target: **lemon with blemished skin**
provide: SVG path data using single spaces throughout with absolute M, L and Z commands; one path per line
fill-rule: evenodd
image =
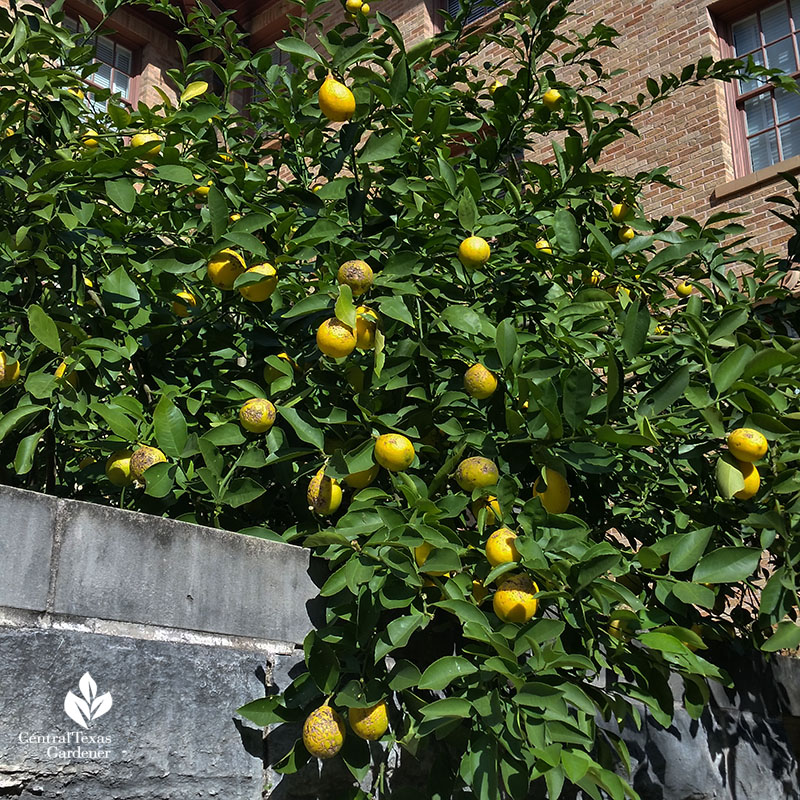
M 490 95 L 494 95 L 496 91 L 504 86 L 504 84 L 498 80 L 495 80 L 491 85 L 488 90 Z
M 356 324 L 356 347 L 364 351 L 374 349 L 375 343 L 375 338 L 379 321 L 379 316 L 375 311 L 365 306 L 359 306 L 356 311 L 357 315 Z
M 335 122 L 348 121 L 353 115 L 356 108 L 355 97 L 349 88 L 329 74 L 318 91 L 318 100 L 321 111 L 328 120 Z
M 87 149 L 93 149 L 98 147 L 99 143 L 98 137 L 99 133 L 94 130 L 87 130 L 81 137 L 81 145 Z
M 270 263 L 263 263 L 251 267 L 244 272 L 263 275 L 264 279 L 258 282 L 239 287 L 239 292 L 244 298 L 253 302 L 262 302 L 266 300 L 273 294 L 278 282 L 277 274 L 275 269 Z
M 57 380 L 63 380 L 77 390 L 80 380 L 78 374 L 73 371 L 66 375 L 67 367 L 67 361 L 62 361 L 55 371 L 54 376 Z
M 624 221 L 631 211 L 630 207 L 624 203 L 617 203 L 613 205 L 611 212 L 611 217 L 613 221 L 618 223 Z
M 310 509 L 320 516 L 326 516 L 334 513 L 342 503 L 342 490 L 338 481 L 324 475 L 324 467 L 314 475 L 309 483 L 307 491 L 307 500 Z
M 477 399 L 487 399 L 496 391 L 498 384 L 497 380 L 493 373 L 487 369 L 482 364 L 476 363 L 467 370 L 464 376 L 464 386 L 466 393 Z
M 731 432 L 727 438 L 727 445 L 731 453 L 737 460 L 745 462 L 754 462 L 762 458 L 766 453 L 768 449 L 768 444 L 766 439 L 763 434 L 756 430 L 751 428 L 738 428 Z
M 618 234 L 618 238 L 621 243 L 627 243 L 631 241 L 636 235 L 634 229 L 629 226 L 624 226 L 619 230 Z
M 467 268 L 474 269 L 482 266 L 489 260 L 491 253 L 490 247 L 487 241 L 481 237 L 477 236 L 470 236 L 462 241 L 458 249 L 458 257 L 463 266 Z
M 132 483 L 133 479 L 131 472 L 130 461 L 132 454 L 131 450 L 126 449 L 113 452 L 106 461 L 105 466 L 105 473 L 111 483 L 116 486 L 121 487 L 126 486 Z
M 263 377 L 266 383 L 271 383 L 278 379 L 286 376 L 280 371 L 267 362 L 263 369 Z M 282 352 L 276 355 L 279 358 L 286 361 L 296 369 L 296 363 L 290 358 L 286 352 Z
M 563 98 L 560 92 L 556 89 L 550 89 L 546 91 L 542 97 L 542 101 L 547 108 L 551 111 L 557 110 L 563 102 Z
M 174 300 L 171 305 L 173 313 L 180 318 L 184 318 L 190 315 L 189 307 L 194 308 L 197 306 L 196 296 L 189 292 L 184 290 L 177 293 L 175 298 L 178 298 L 183 302 L 179 302 L 178 299 Z
M 372 269 L 366 262 L 357 259 L 345 262 L 341 264 L 337 272 L 337 280 L 339 284 L 344 284 L 350 286 L 353 297 L 358 297 L 364 294 L 371 288 L 374 278 L 374 273 Z
M 17 382 L 20 376 L 20 365 L 18 361 L 8 365 L 8 358 L 5 352 L 0 351 L 0 387 L 4 388 L 12 385 Z
M 519 561 L 520 556 L 517 550 L 515 542 L 517 535 L 508 528 L 502 527 L 492 533 L 488 538 L 485 547 L 485 552 L 487 559 L 492 566 Z
M 355 331 L 337 318 L 331 318 L 322 323 L 319 327 L 316 334 L 316 342 L 320 351 L 331 358 L 340 358 L 348 356 L 355 349 L 357 342 Z
M 520 574 L 506 577 L 495 592 L 493 596 L 493 609 L 496 615 L 504 622 L 524 623 L 531 619 L 537 611 L 538 601 L 534 596 L 540 589 L 527 574 Z
M 473 515 L 477 518 L 479 513 L 482 508 L 486 508 L 486 524 L 492 526 L 502 518 L 502 512 L 496 496 L 490 495 L 487 497 L 476 499 L 472 504 L 472 509 Z
M 326 703 L 310 713 L 304 723 L 302 733 L 303 743 L 310 755 L 317 758 L 324 759 L 332 758 L 341 750 L 345 737 L 345 728 L 344 723 L 340 715 Z
M 130 470 L 133 477 L 141 482 L 145 482 L 145 471 L 157 463 L 164 463 L 168 460 L 165 455 L 160 449 L 149 446 L 141 446 L 134 451 L 130 458 Z
M 132 148 L 139 148 L 148 144 L 152 145 L 148 149 L 144 150 L 144 154 L 151 156 L 157 155 L 161 151 L 163 142 L 160 136 L 155 133 L 147 131 L 143 131 L 132 135 L 130 144 Z
M 415 452 L 412 442 L 406 437 L 399 434 L 392 433 L 379 436 L 375 443 L 374 456 L 379 465 L 393 472 L 400 472 L 406 470 L 414 460 Z
M 677 294 L 681 297 L 686 297 L 692 294 L 693 290 L 693 287 L 685 281 L 683 281 L 676 285 L 675 290 Z
M 246 266 L 244 261 L 238 253 L 228 247 L 215 254 L 209 261 L 207 269 L 208 275 L 214 285 L 221 290 L 232 290 L 237 277 L 245 272 Z
M 435 577 L 440 577 L 446 574 L 445 572 L 437 571 L 423 570 L 422 568 L 431 554 L 435 549 L 429 542 L 425 542 L 414 549 L 414 554 L 415 562 L 423 573 Z
M 755 465 L 751 462 L 737 460 L 736 465 L 742 475 L 744 482 L 744 487 L 734 495 L 737 499 L 744 500 L 750 499 L 758 493 L 760 486 L 760 475 Z
M 569 486 L 563 475 L 555 469 L 547 467 L 545 471 L 545 485 L 542 484 L 541 477 L 537 478 L 533 490 L 533 497 L 538 497 L 547 512 L 553 514 L 560 514 L 565 512 L 569 505 L 571 496 Z
M 388 729 L 388 716 L 386 702 L 382 701 L 368 708 L 348 708 L 348 720 L 351 728 L 356 735 L 365 740 L 372 741 L 380 739 Z
M 375 464 L 365 470 L 350 474 L 344 478 L 345 484 L 351 488 L 356 489 L 362 489 L 367 487 L 373 483 L 380 471 L 380 466 Z
M 539 238 L 535 243 L 535 248 L 540 252 L 547 255 L 552 255 L 553 251 L 551 246 L 548 240 L 544 238 Z
M 263 433 L 269 430 L 273 425 L 276 419 L 276 410 L 273 404 L 268 400 L 261 398 L 254 398 L 245 402 L 240 409 L 239 414 L 240 424 L 248 431 L 254 433 Z
M 494 485 L 498 482 L 499 474 L 498 468 L 494 462 L 485 457 L 475 456 L 461 461 L 455 472 L 455 479 L 462 490 L 469 491 Z

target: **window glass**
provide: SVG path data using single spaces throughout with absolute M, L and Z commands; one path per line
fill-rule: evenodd
M 757 17 L 754 15 L 733 25 L 734 50 L 737 56 L 742 56 L 754 50 L 760 46 L 759 31 Z
M 766 82 L 762 79 L 756 79 L 758 78 L 745 81 L 739 81 L 739 91 L 741 95 L 758 88 Z M 751 54 L 754 63 L 763 66 L 763 58 L 762 51 L 759 50 Z
M 761 11 L 761 23 L 764 36 L 764 42 L 769 43 L 789 34 L 790 32 L 789 20 L 786 3 L 782 1 L 770 6 Z
M 777 137 L 774 129 L 749 140 L 749 146 L 752 170 L 755 171 L 771 165 L 777 163 L 778 159 Z
M 744 106 L 747 134 L 750 135 L 757 133 L 773 125 L 772 101 L 770 93 L 763 93 L 745 102 Z
M 778 88 L 775 92 L 775 97 L 778 123 L 783 123 L 796 117 L 800 116 L 800 94 L 786 91 Z
M 767 61 L 767 65 L 771 68 L 776 68 L 788 72 L 795 72 L 795 67 L 794 46 L 791 38 L 785 38 L 776 43 L 766 47 Z
M 472 8 L 466 19 L 465 24 L 472 22 L 486 15 L 495 8 L 503 4 L 504 0 L 478 0 L 478 2 L 472 6 Z M 457 15 L 464 4 L 459 0 L 448 0 L 447 9 L 448 13 L 453 16 Z
M 783 126 L 779 129 L 780 131 L 781 146 L 783 153 L 783 158 L 787 159 L 800 154 L 800 119 Z

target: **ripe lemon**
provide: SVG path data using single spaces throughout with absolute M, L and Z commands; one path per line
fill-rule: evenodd
M 158 463 L 165 463 L 167 459 L 164 453 L 157 448 L 146 446 L 141 446 L 134 451 L 130 458 L 130 471 L 134 478 L 145 483 L 145 472 L 152 466 Z
M 414 555 L 415 561 L 418 567 L 422 568 L 430 555 L 435 549 L 432 545 L 427 542 L 425 542 L 414 549 Z M 445 575 L 446 573 L 439 571 L 421 570 L 424 574 L 436 577 Z
M 375 345 L 375 337 L 379 321 L 379 317 L 377 313 L 364 305 L 357 308 L 356 334 L 356 347 L 364 351 L 373 349 Z
M 353 297 L 357 297 L 362 295 L 370 289 L 373 283 L 374 275 L 372 268 L 365 262 L 361 260 L 351 260 L 341 264 L 337 272 L 337 280 L 339 284 L 345 284 L 350 286 Z
M 491 96 L 496 92 L 500 88 L 504 86 L 504 84 L 498 80 L 495 80 L 491 85 L 488 90 Z
M 626 203 L 618 203 L 612 206 L 611 217 L 613 221 L 619 223 L 625 220 L 629 214 L 631 209 Z
M 362 3 L 362 5 L 360 9 L 360 11 L 364 16 L 368 16 L 369 14 L 371 9 L 368 3 Z
M 462 241 L 458 249 L 458 257 L 464 267 L 471 269 L 478 268 L 482 266 L 489 260 L 491 252 L 488 242 L 483 238 L 476 236 L 470 236 Z
M 275 268 L 270 263 L 262 263 L 249 268 L 245 272 L 263 275 L 264 279 L 256 283 L 246 285 L 239 288 L 239 292 L 244 298 L 253 302 L 263 302 L 271 296 L 277 286 L 278 280 Z
M 693 287 L 685 281 L 683 281 L 675 286 L 675 290 L 677 294 L 681 297 L 686 297 L 692 294 L 693 290 Z
M 158 154 L 161 151 L 163 142 L 160 136 L 154 132 L 143 131 L 132 135 L 130 144 L 132 148 L 139 148 L 150 143 L 150 147 L 143 151 L 145 155 L 153 156 Z
M 243 273 L 246 268 L 245 263 L 241 256 L 233 250 L 226 248 L 216 254 L 209 260 L 207 269 L 208 275 L 214 285 L 221 290 L 232 290 L 237 277 Z
M 473 580 L 471 593 L 474 600 L 477 605 L 481 605 L 488 595 L 488 591 L 482 582 L 478 580 Z
M 130 461 L 132 454 L 130 450 L 125 449 L 113 452 L 108 458 L 105 465 L 105 473 L 111 483 L 116 486 L 121 487 L 129 485 L 134 478 L 131 474 Z
M 214 182 L 213 180 L 208 180 L 206 184 L 197 187 L 193 189 L 193 194 L 201 200 L 205 200 L 209 194 L 211 186 L 213 186 Z M 200 180 L 201 176 L 197 175 L 199 176 L 195 176 L 196 180 Z
M 545 471 L 546 486 L 542 485 L 541 477 L 534 482 L 533 496 L 539 498 L 545 510 L 552 514 L 564 513 L 568 508 L 570 501 L 570 490 L 567 482 L 563 475 L 557 471 L 548 467 Z
M 542 97 L 542 101 L 547 108 L 551 111 L 557 110 L 563 102 L 563 98 L 560 92 L 556 89 L 550 89 L 546 91 Z
M 627 243 L 633 239 L 636 235 L 634 229 L 629 226 L 625 226 L 619 229 L 618 238 L 621 243 Z
M 324 475 L 324 467 L 314 475 L 309 483 L 307 491 L 307 500 L 310 509 L 319 515 L 326 516 L 334 513 L 342 503 L 342 490 L 340 484 L 334 479 Z
M 492 566 L 519 561 L 520 557 L 515 544 L 516 534 L 508 528 L 502 527 L 495 531 L 488 537 L 485 548 L 485 552 L 487 559 Z
M 80 381 L 77 373 L 73 371 L 66 375 L 67 365 L 66 361 L 62 361 L 55 371 L 54 376 L 57 380 L 63 380 L 77 390 Z
M 375 443 L 374 456 L 379 465 L 393 472 L 398 472 L 406 470 L 414 460 L 415 452 L 412 442 L 406 437 L 399 434 L 392 433 L 379 436 Z
M 476 363 L 467 370 L 464 376 L 464 386 L 466 393 L 477 399 L 486 399 L 492 395 L 497 388 L 498 383 L 496 378 L 492 372 L 485 368 L 482 364 Z
M 539 238 L 535 243 L 535 248 L 542 253 L 548 255 L 552 255 L 553 251 L 551 246 L 548 240 L 544 238 Z
M 322 323 L 319 327 L 316 334 L 316 342 L 320 351 L 329 357 L 336 358 L 346 357 L 355 349 L 357 341 L 354 331 L 348 326 L 336 318 L 331 318 Z
M 263 433 L 269 430 L 274 424 L 276 417 L 276 410 L 273 404 L 268 400 L 261 398 L 254 398 L 245 402 L 240 409 L 239 414 L 239 419 L 242 426 L 248 431 L 254 433 Z
M 376 464 L 365 470 L 350 474 L 344 478 L 345 484 L 354 489 L 361 489 L 365 488 L 373 483 L 380 471 L 380 466 Z
M 94 130 L 87 130 L 81 137 L 81 143 L 84 148 L 89 149 L 93 149 L 98 147 L 99 143 L 98 137 L 99 133 Z
M 506 578 L 495 592 L 493 598 L 493 609 L 496 615 L 504 622 L 524 623 L 531 619 L 536 612 L 538 605 L 538 601 L 534 596 L 540 589 L 527 574 L 518 574 Z
M 239 221 L 242 217 L 241 213 L 235 212 L 231 214 L 230 213 L 229 220 L 231 223 L 235 223 Z
M 280 372 L 278 369 L 267 363 L 263 369 L 263 377 L 266 383 L 272 383 L 281 377 L 285 377 L 284 373 Z M 277 357 L 287 362 L 296 368 L 295 362 L 290 358 L 286 352 L 278 353 Z
M 348 11 L 353 14 L 360 10 L 362 4 L 362 0 L 346 0 L 345 6 Z
M 495 496 L 490 495 L 487 497 L 476 499 L 472 504 L 472 509 L 473 515 L 477 518 L 479 512 L 482 508 L 486 508 L 486 524 L 491 526 L 497 523 L 502 517 L 502 512 L 498 501 Z
M 180 298 L 181 302 L 174 300 L 171 305 L 173 313 L 180 318 L 186 318 L 190 313 L 189 308 L 195 308 L 197 305 L 196 297 L 191 293 L 187 291 L 181 291 L 176 294 L 176 298 Z
M 348 720 L 351 728 L 356 735 L 365 740 L 372 741 L 380 739 L 386 732 L 388 728 L 388 716 L 386 703 L 382 701 L 368 708 L 349 708 L 348 713 Z
M 17 361 L 12 364 L 7 364 L 7 356 L 4 352 L 0 351 L 0 387 L 7 387 L 13 385 L 20 378 L 20 363 Z
M 464 491 L 471 491 L 475 489 L 495 485 L 499 477 L 499 471 L 494 462 L 486 458 L 477 456 L 465 459 L 458 466 L 455 472 L 455 480 Z
M 756 467 L 753 463 L 746 461 L 737 461 L 737 466 L 741 473 L 744 480 L 744 488 L 734 495 L 737 499 L 746 500 L 751 498 L 756 495 L 760 487 L 760 475 Z
M 342 747 L 345 736 L 345 728 L 344 723 L 340 715 L 326 703 L 309 714 L 303 725 L 302 737 L 304 745 L 309 753 L 315 758 L 326 759 L 334 757 Z
M 602 279 L 602 273 L 594 268 L 589 277 L 584 280 L 585 283 L 592 286 L 597 286 L 601 283 Z
M 336 122 L 349 120 L 353 116 L 356 106 L 354 95 L 349 88 L 329 74 L 318 93 L 319 108 L 328 120 Z
M 766 439 L 763 434 L 754 429 L 748 428 L 738 428 L 731 432 L 727 438 L 727 444 L 731 453 L 737 460 L 745 462 L 754 462 L 764 457 L 768 448 L 768 444 Z

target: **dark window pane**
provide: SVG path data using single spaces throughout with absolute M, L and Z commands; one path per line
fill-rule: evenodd
M 776 134 L 773 129 L 749 140 L 749 146 L 752 168 L 754 172 L 778 162 L 778 151 Z

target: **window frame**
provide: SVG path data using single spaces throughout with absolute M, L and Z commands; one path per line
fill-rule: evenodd
M 466 23 L 463 29 L 471 33 L 481 29 L 482 25 L 486 24 L 489 17 L 495 14 L 501 9 L 508 4 L 509 0 L 495 0 L 495 5 L 482 8 L 483 13 Z M 444 20 L 439 12 L 444 11 L 450 13 L 449 7 L 451 0 L 425 0 L 433 4 L 428 6 L 431 9 L 434 28 L 437 32 L 441 32 L 444 28 Z
M 779 123 L 778 119 L 775 96 L 776 87 L 768 83 L 740 95 L 739 81 L 731 81 L 725 85 L 725 99 L 731 137 L 731 149 L 735 178 L 741 178 L 768 169 L 786 161 L 780 139 L 780 127 L 800 119 L 800 115 Z M 778 0 L 786 5 L 791 28 L 789 34 L 769 42 L 765 42 L 760 14 L 764 10 L 776 4 L 775 0 L 748 0 L 747 2 L 716 4 L 709 9 L 713 17 L 720 47 L 720 53 L 723 58 L 737 58 L 734 45 L 733 28 L 735 24 L 758 13 L 759 49 L 765 57 L 767 45 L 788 38 L 792 39 L 796 70 L 790 74 L 800 81 L 800 19 L 795 20 L 791 13 L 791 0 Z M 745 102 L 761 95 L 769 95 L 772 108 L 772 124 L 755 135 L 771 131 L 775 132 L 779 158 L 775 163 L 754 170 L 751 157 L 746 125 Z

